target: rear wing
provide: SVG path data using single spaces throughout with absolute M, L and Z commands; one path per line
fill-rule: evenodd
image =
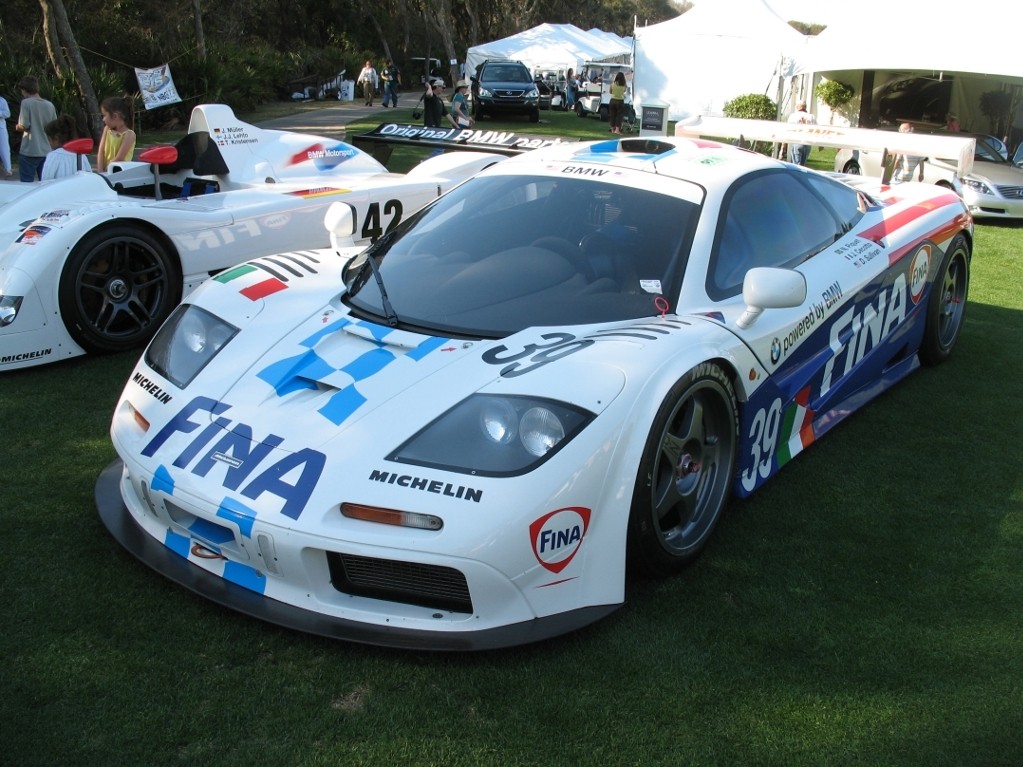
M 958 164 L 958 176 L 966 176 L 973 168 L 976 140 L 969 136 L 936 135 L 822 125 L 793 124 L 764 120 L 702 117 L 698 122 L 685 125 L 678 123 L 675 129 L 675 136 L 693 136 L 793 144 L 806 144 L 881 152 L 891 156 L 902 154 L 955 160 Z
M 356 147 L 363 144 L 387 145 L 371 151 L 379 161 L 385 162 L 390 153 L 392 145 L 427 147 L 445 150 L 466 150 L 490 152 L 509 156 L 552 145 L 577 142 L 578 139 L 544 135 L 535 135 L 475 128 L 453 128 L 449 127 L 429 128 L 420 125 L 385 123 L 366 133 L 353 136 L 352 141 Z

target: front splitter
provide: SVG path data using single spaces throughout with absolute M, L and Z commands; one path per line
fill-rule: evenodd
M 116 540 L 135 557 L 165 577 L 211 601 L 250 616 L 282 627 L 329 638 L 392 648 L 440 651 L 476 651 L 497 649 L 532 643 L 568 633 L 602 619 L 619 608 L 620 604 L 588 607 L 506 626 L 473 631 L 428 631 L 369 624 L 340 618 L 293 606 L 253 592 L 199 568 L 161 544 L 141 528 L 130 514 L 121 497 L 120 486 L 123 464 L 118 459 L 105 468 L 98 478 L 95 487 L 95 500 L 100 519 Z

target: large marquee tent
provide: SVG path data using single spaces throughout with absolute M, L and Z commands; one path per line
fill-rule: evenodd
M 467 52 L 465 71 L 468 75 L 474 74 L 478 65 L 487 59 L 504 58 L 522 61 L 532 70 L 541 69 L 579 69 L 583 62 L 591 60 L 607 60 L 632 54 L 626 42 L 613 39 L 606 35 L 593 34 L 571 24 L 552 24 L 546 23 L 503 39 L 469 48 Z
M 854 115 L 862 106 L 861 125 L 881 117 L 898 120 L 902 116 L 896 111 L 882 116 L 882 99 L 897 96 L 896 89 L 912 87 L 922 92 L 918 99 L 928 99 L 927 91 L 943 96 L 934 99 L 935 105 L 947 103 L 948 111 L 957 115 L 963 129 L 983 133 L 995 129 L 979 107 L 982 93 L 1000 89 L 1013 93 L 1017 102 L 1023 100 L 1023 68 L 1018 51 L 1018 28 L 1005 14 L 1006 6 L 1002 0 L 977 0 L 953 16 L 934 12 L 933 5 L 922 0 L 905 0 L 885 6 L 876 2 L 830 25 L 810 43 L 798 69 L 803 73 L 843 82 L 855 88 Z M 945 115 L 931 109 L 930 119 L 936 124 L 944 124 Z M 870 91 L 870 104 L 862 104 L 864 87 Z M 877 19 L 883 9 L 884 26 L 878 26 Z M 927 109 L 925 102 L 912 106 Z
M 774 101 L 779 101 L 779 84 L 792 75 L 797 58 L 804 52 L 806 38 L 768 7 L 763 0 L 697 0 L 692 9 L 672 20 L 635 29 L 634 76 L 634 99 L 642 104 L 657 102 L 667 103 L 669 119 L 689 122 L 702 115 L 721 116 L 724 104 L 737 96 L 752 93 L 766 94 Z

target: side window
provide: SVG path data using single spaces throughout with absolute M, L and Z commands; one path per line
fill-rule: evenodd
M 783 170 L 758 174 L 742 180 L 726 195 L 715 240 L 706 287 L 710 298 L 720 300 L 739 293 L 745 273 L 752 267 L 788 267 L 797 265 L 834 242 L 842 235 L 843 229 L 828 206 L 797 177 L 802 171 Z
M 845 230 L 848 231 L 863 215 L 858 194 L 855 190 L 830 178 L 814 174 L 806 174 L 806 179 L 817 193 L 821 195 L 834 210 Z

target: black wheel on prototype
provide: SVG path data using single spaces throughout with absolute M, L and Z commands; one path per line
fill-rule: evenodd
M 919 352 L 920 361 L 925 365 L 932 366 L 945 361 L 951 354 L 961 332 L 964 321 L 969 284 L 969 273 L 971 253 L 967 238 L 961 233 L 954 237 L 946 249 L 928 301 L 925 331 Z
M 738 441 L 738 407 L 734 387 L 724 369 L 712 363 L 703 363 L 686 374 L 672 387 L 656 414 L 639 466 L 631 507 L 628 536 L 629 560 L 632 568 L 648 575 L 663 576 L 675 573 L 691 562 L 707 542 L 730 495 L 735 466 Z
M 860 175 L 862 174 L 860 166 L 857 161 L 853 160 L 849 160 L 843 168 L 843 173 L 850 175 Z
M 71 251 L 62 270 L 58 290 L 59 305 L 63 321 L 73 339 L 88 352 L 120 352 L 147 342 L 181 298 L 182 280 L 177 259 L 160 239 L 137 225 L 120 223 L 94 230 L 80 240 Z

